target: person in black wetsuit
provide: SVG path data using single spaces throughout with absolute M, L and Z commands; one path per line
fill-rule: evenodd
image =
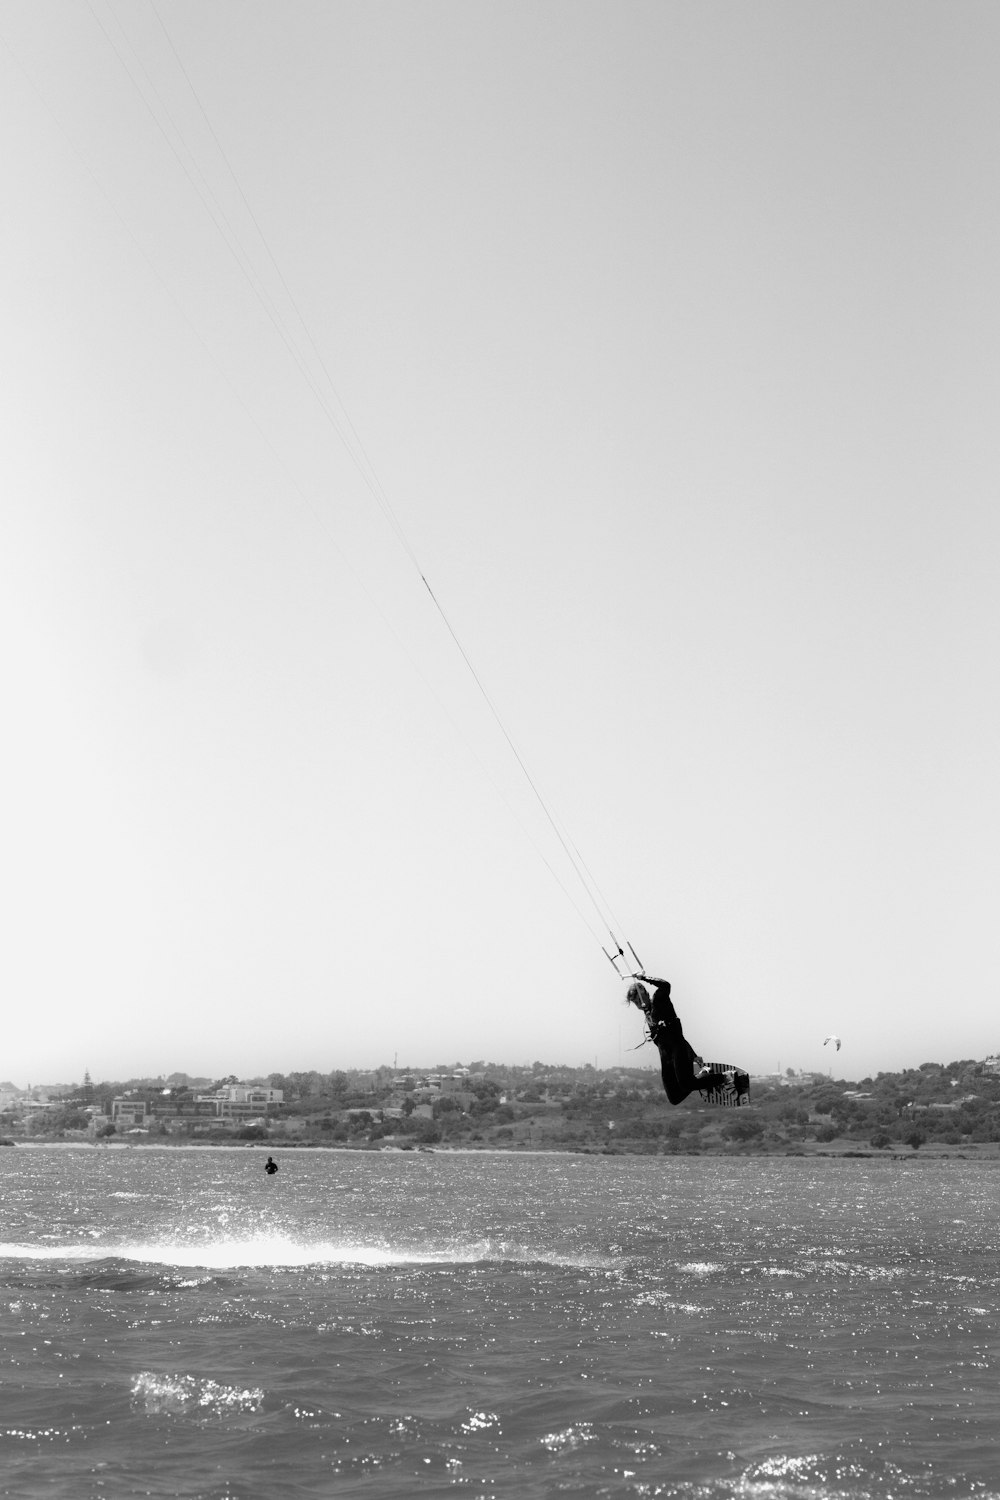
M 278 1166 L 271 1156 L 269 1156 L 266 1161 L 264 1170 L 268 1175 L 272 1175 L 278 1172 Z
M 671 986 L 669 981 L 644 975 L 636 975 L 627 993 L 627 1001 L 641 1010 L 646 1018 L 650 1038 L 658 1048 L 661 1061 L 661 1073 L 664 1089 L 671 1104 L 677 1105 L 696 1090 L 707 1096 L 716 1095 L 723 1081 L 735 1091 L 734 1103 L 748 1093 L 749 1079 L 741 1070 L 727 1068 L 720 1072 L 717 1067 L 708 1068 L 684 1036 L 680 1020 L 671 1001 Z M 647 985 L 654 986 L 651 997 Z

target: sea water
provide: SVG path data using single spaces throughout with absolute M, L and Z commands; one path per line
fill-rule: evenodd
M 272 1178 L 258 1149 L 7 1149 L 2 1152 L 0 1494 L 19 1500 L 149 1496 L 207 1500 L 304 1500 L 308 1497 L 735 1497 L 1000 1496 L 1000 1397 L 997 1322 L 999 1175 L 994 1164 L 922 1161 L 282 1151 Z

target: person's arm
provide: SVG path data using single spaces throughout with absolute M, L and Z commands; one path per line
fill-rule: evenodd
M 636 978 L 657 987 L 670 984 L 670 982 L 664 979 L 656 978 L 643 973 L 632 977 Z

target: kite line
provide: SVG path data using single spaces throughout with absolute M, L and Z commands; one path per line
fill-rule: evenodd
M 256 267 L 253 255 L 214 191 L 193 147 L 111 7 L 114 34 L 90 0 L 87 7 L 106 41 L 300 375 L 355 468 L 417 576 L 558 843 L 611 945 L 610 951 L 539 846 L 518 818 L 519 825 L 621 978 L 620 962 L 627 967 L 626 946 L 639 971 L 643 967 L 630 941 L 618 939 L 622 929 L 580 853 L 562 829 L 424 569 L 331 376 L 325 360 L 286 279 L 234 167 L 155 1 L 149 4 L 176 65 L 245 212 L 298 329 L 296 334 Z M 298 497 L 308 506 L 426 684 L 426 678 L 343 552 L 324 514 L 291 478 Z M 179 309 L 266 446 L 287 473 L 283 460 L 186 311 Z M 116 214 L 176 307 L 179 301 L 127 224 L 127 219 L 111 202 Z M 90 165 L 87 170 L 112 202 Z M 511 812 L 510 802 L 499 792 Z

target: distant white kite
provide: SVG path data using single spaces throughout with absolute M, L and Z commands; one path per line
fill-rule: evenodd
M 823 1045 L 825 1046 L 831 1042 L 835 1042 L 835 1050 L 839 1052 L 841 1048 L 841 1039 L 837 1036 L 831 1034 L 825 1038 Z

